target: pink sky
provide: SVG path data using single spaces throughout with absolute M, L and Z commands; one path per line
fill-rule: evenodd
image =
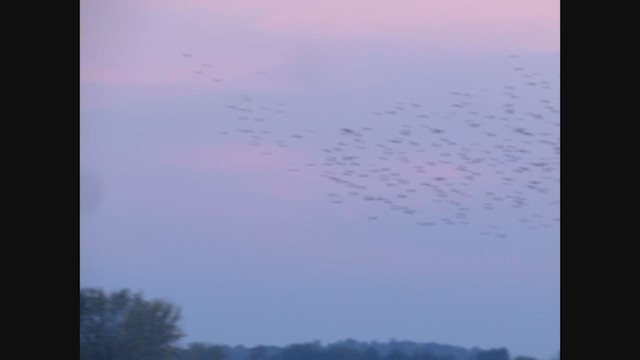
M 510 0 L 442 0 L 438 1 L 418 0 L 391 1 L 383 0 L 346 0 L 304 1 L 284 0 L 266 1 L 256 0 L 234 1 L 216 1 L 189 0 L 185 1 L 164 1 L 154 5 L 165 11 L 204 12 L 216 17 L 220 16 L 235 22 L 241 22 L 247 26 L 260 31 L 278 33 L 285 35 L 293 34 L 372 37 L 405 36 L 421 38 L 420 32 L 430 38 L 428 34 L 441 36 L 456 35 L 453 33 L 472 33 L 499 30 L 507 32 L 520 31 L 519 27 L 530 30 L 537 26 L 539 31 L 544 27 L 557 28 L 559 20 L 559 2 L 555 0 L 516 1 Z M 528 43 L 523 46 L 546 48 L 555 46 L 555 43 L 545 43 L 544 37 L 549 34 L 539 33 L 536 44 Z M 498 44 L 500 40 L 487 38 L 482 40 L 487 44 Z
M 290 62 L 291 48 L 310 41 L 325 46 L 344 45 L 354 43 L 387 44 L 422 49 L 440 49 L 513 52 L 557 52 L 559 48 L 559 0 L 531 0 L 527 1 L 497 0 L 484 1 L 470 0 L 429 1 L 425 0 L 384 1 L 380 0 L 347 0 L 303 1 L 281 0 L 264 1 L 144 0 L 83 0 L 81 4 L 81 80 L 105 83 L 143 83 L 184 82 L 186 73 L 180 71 L 181 59 L 174 56 L 186 51 L 213 58 L 228 77 L 242 78 L 256 68 L 268 68 Z

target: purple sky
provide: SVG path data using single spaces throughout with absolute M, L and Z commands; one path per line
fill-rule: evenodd
M 432 341 L 470 347 L 508 347 L 512 354 L 548 358 L 559 350 L 559 126 L 559 1 L 482 1 L 460 0 L 434 1 L 331 0 L 317 1 L 81 0 L 81 285 L 117 289 L 125 287 L 174 302 L 183 309 L 186 341 L 252 345 L 340 339 Z

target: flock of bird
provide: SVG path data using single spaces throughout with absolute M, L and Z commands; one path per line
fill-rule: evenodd
M 239 129 L 218 131 L 219 136 L 238 136 L 265 156 L 278 156 L 277 148 L 293 148 L 310 137 L 325 143 L 317 151 L 317 160 L 286 169 L 291 172 L 312 171 L 336 188 L 325 195 L 331 204 L 339 205 L 362 201 L 371 207 L 371 214 L 365 217 L 374 222 L 386 214 L 395 213 L 408 216 L 415 225 L 427 227 L 437 226 L 472 225 L 477 219 L 492 220 L 478 232 L 482 235 L 504 238 L 508 236 L 504 226 L 508 221 L 532 230 L 557 226 L 559 221 L 559 165 L 560 151 L 559 128 L 559 94 L 556 84 L 539 73 L 530 71 L 518 63 L 518 55 L 511 55 L 513 62 L 513 81 L 499 89 L 483 89 L 475 93 L 451 91 L 445 109 L 420 101 L 389 101 L 387 106 L 364 111 L 362 115 L 368 122 L 355 124 L 345 120 L 328 135 L 310 128 L 308 123 L 298 131 L 279 133 L 273 123 L 286 114 L 288 104 L 284 102 L 268 103 L 248 94 L 239 95 L 234 103 L 224 105 L 229 124 L 242 124 Z M 203 76 L 214 66 L 201 61 L 194 73 Z M 193 54 L 181 54 L 193 64 Z M 216 75 L 211 82 L 225 81 Z

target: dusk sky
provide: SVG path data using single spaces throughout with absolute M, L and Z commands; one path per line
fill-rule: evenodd
M 364 341 L 407 340 L 486 348 L 507 347 L 512 354 L 549 359 L 560 348 L 559 146 L 559 1 L 555 0 L 217 0 L 81 0 L 81 118 L 81 193 L 80 286 L 113 290 L 125 288 L 143 292 L 145 297 L 166 299 L 182 308 L 185 340 L 234 345 L 281 345 L 319 340 L 325 343 L 348 338 Z

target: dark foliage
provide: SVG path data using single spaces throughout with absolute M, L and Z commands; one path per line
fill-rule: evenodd
M 80 360 L 160 360 L 173 358 L 174 343 L 183 336 L 177 324 L 180 318 L 180 311 L 173 305 L 160 300 L 144 300 L 140 293 L 132 293 L 128 290 L 120 290 L 107 295 L 102 289 L 80 289 Z

